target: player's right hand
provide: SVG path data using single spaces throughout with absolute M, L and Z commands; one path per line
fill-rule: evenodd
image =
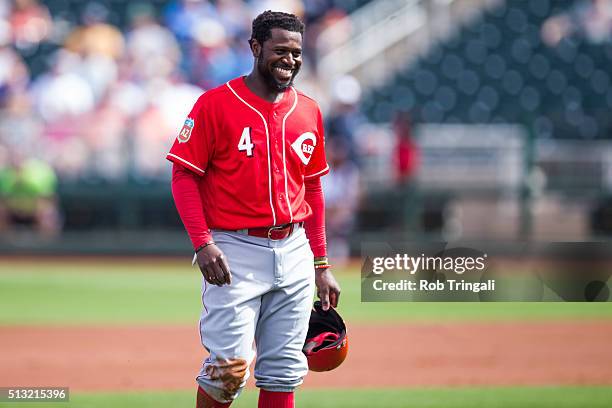
M 201 272 L 208 283 L 219 286 L 220 287 L 226 284 L 231 284 L 231 275 L 228 263 L 223 253 L 215 244 L 211 244 L 200 250 L 197 254 L 197 262 Z

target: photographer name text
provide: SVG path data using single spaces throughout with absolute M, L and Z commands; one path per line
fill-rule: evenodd
M 386 282 L 381 279 L 377 279 L 372 282 L 373 290 L 380 291 L 463 291 L 467 291 L 477 293 L 483 291 L 495 291 L 495 280 L 491 279 L 481 282 L 470 282 L 462 280 L 456 280 L 448 279 L 445 281 L 430 281 L 423 279 L 418 281 L 402 280 L 391 282 Z

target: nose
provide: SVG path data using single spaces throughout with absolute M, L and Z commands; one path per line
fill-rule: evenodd
M 283 57 L 283 63 L 284 63 L 292 67 L 294 66 L 295 62 L 295 60 L 292 54 L 290 53 L 289 53 Z

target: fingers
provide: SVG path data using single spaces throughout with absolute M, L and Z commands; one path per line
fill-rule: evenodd
M 220 257 L 219 264 L 224 276 L 224 281 L 227 285 L 231 284 L 231 275 L 229 267 L 229 265 L 223 253 Z
M 223 286 L 225 283 L 225 279 L 224 274 L 218 262 L 213 262 L 209 267 L 209 268 L 212 272 L 212 276 L 217 286 Z
M 325 311 L 329 310 L 330 306 L 336 308 L 339 302 L 340 288 L 336 280 L 328 269 L 315 270 L 315 283 L 318 290 L 317 294 L 321 301 L 322 309 Z
M 337 289 L 335 289 L 331 291 L 330 295 L 330 299 L 331 307 L 332 305 L 335 309 L 337 307 L 340 293 L 339 292 Z
M 206 281 L 211 284 L 216 285 L 217 285 L 216 278 L 216 274 L 215 276 L 214 272 L 210 266 L 209 266 L 202 269 L 202 273 Z
M 211 284 L 218 286 L 223 286 L 225 283 L 225 278 L 223 273 L 218 265 L 214 263 L 211 263 L 200 269 L 206 281 Z
M 321 301 L 323 311 L 327 311 L 328 310 L 330 306 L 329 287 L 326 286 L 328 285 L 322 285 L 324 286 L 320 288 L 319 293 L 319 297 Z
M 211 264 L 208 268 L 212 271 L 211 274 L 215 284 L 218 286 L 222 286 L 226 284 L 228 285 L 231 284 L 231 274 L 229 270 L 229 267 L 223 256 L 217 259 L 217 262 Z
M 337 282 L 336 282 L 335 286 L 333 290 L 334 298 L 332 301 L 332 305 L 336 308 L 338 305 L 340 297 L 341 291 L 340 287 Z
M 337 308 L 339 300 L 340 294 L 340 289 L 337 287 L 330 287 L 328 291 L 329 305 L 330 305 L 334 308 Z M 328 310 L 328 307 L 326 308 L 322 298 L 320 295 L 324 311 L 325 310 Z

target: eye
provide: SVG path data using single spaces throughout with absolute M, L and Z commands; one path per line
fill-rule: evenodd
M 292 54 L 294 58 L 300 58 L 302 54 L 301 51 L 293 51 Z

